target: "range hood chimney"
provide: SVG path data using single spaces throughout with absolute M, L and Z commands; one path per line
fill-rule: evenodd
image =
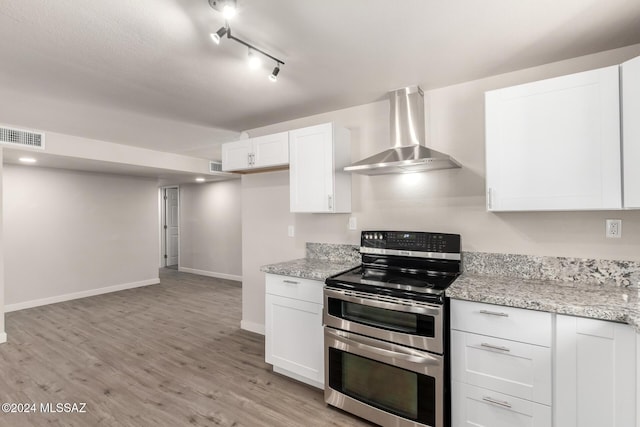
M 403 173 L 455 168 L 462 167 L 457 161 L 448 155 L 426 147 L 425 138 L 424 92 L 416 85 L 389 92 L 390 102 L 391 138 L 392 147 L 382 152 L 364 159 L 344 168 L 345 171 L 368 175 Z

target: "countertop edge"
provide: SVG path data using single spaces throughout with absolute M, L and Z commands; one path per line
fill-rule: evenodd
M 634 289 L 611 287 L 577 286 L 560 282 L 462 274 L 445 293 L 448 298 L 546 312 L 563 315 L 568 315 L 627 324 L 633 327 L 640 334 L 640 308 L 638 291 Z

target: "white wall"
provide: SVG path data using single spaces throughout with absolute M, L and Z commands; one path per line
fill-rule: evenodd
M 4 224 L 5 302 L 7 311 L 158 282 L 158 205 L 156 180 L 150 179 L 26 166 L 4 165 L 4 183 L 3 206 Z
M 463 250 L 474 251 L 629 260 L 640 261 L 640 211 L 599 212 L 487 213 L 485 207 L 484 110 L 484 92 L 488 90 L 615 64 L 640 54 L 640 44 L 628 47 L 430 91 L 426 93 L 428 146 L 452 155 L 463 165 L 462 169 L 403 175 L 371 176 L 353 175 L 353 215 L 357 216 L 359 229 L 404 229 L 460 233 L 463 240 Z M 264 275 L 258 271 L 261 265 L 304 256 L 304 243 L 308 241 L 358 244 L 360 233 L 347 230 L 348 214 L 289 214 L 288 209 L 288 176 L 286 172 L 243 176 L 243 328 L 259 331 L 264 322 Z M 251 137 L 332 121 L 350 129 L 352 138 L 352 159 L 356 161 L 387 148 L 389 143 L 388 103 L 384 101 L 290 121 L 248 131 Z M 622 218 L 624 236 L 620 239 L 605 239 L 605 218 Z M 287 224 L 295 224 L 296 238 L 287 237 Z M 533 159 L 540 162 L 544 174 L 544 159 Z
M 200 274 L 234 280 L 242 280 L 242 238 L 240 180 L 183 185 L 180 188 L 180 270 Z

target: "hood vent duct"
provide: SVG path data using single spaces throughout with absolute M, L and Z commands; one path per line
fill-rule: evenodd
M 345 168 L 344 171 L 368 175 L 373 175 L 429 171 L 441 169 L 460 168 L 460 164 L 450 156 L 425 146 L 424 92 L 417 85 L 390 92 L 390 110 L 392 147 L 382 152 L 364 159 Z

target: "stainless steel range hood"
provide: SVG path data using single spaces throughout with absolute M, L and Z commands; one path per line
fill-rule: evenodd
M 454 159 L 448 155 L 426 147 L 425 140 L 424 93 L 417 85 L 390 92 L 390 103 L 391 133 L 392 147 L 382 152 L 364 159 L 344 168 L 345 171 L 362 174 L 373 175 L 427 171 L 442 169 L 458 168 L 462 166 Z

